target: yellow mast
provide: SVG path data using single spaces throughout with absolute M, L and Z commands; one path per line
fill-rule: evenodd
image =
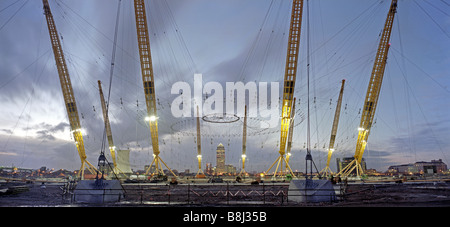
M 291 116 L 290 119 L 291 119 L 288 136 L 287 147 L 286 159 L 286 163 L 289 163 L 289 161 L 291 154 L 292 142 L 294 126 L 295 107 L 295 103 L 296 99 L 295 97 L 292 106 Z
M 328 176 L 329 174 L 333 174 L 333 173 L 329 167 L 330 162 L 332 154 L 334 151 L 334 145 L 338 127 L 340 114 L 341 106 L 342 102 L 342 98 L 344 90 L 345 80 L 342 80 L 342 83 L 336 108 L 332 127 L 330 140 L 329 144 L 327 161 L 326 166 L 320 173 L 320 175 L 324 174 L 322 175 Z
M 59 76 L 61 86 L 64 98 L 66 108 L 71 128 L 79 156 L 80 156 L 81 164 L 80 170 L 78 173 L 78 178 L 84 179 L 84 172 L 86 167 L 93 175 L 97 170 L 91 163 L 87 161 L 83 139 L 81 126 L 78 113 L 74 94 L 67 66 L 61 45 L 56 27 L 50 8 L 49 4 L 47 0 L 42 0 L 47 23 L 53 51 Z
M 153 153 L 154 158 L 148 169 L 146 171 L 146 175 L 148 174 L 153 164 L 155 164 L 155 172 L 151 173 L 151 177 L 155 174 L 160 175 L 164 175 L 162 164 L 175 176 L 176 176 L 173 172 L 159 156 L 160 152 L 159 148 L 158 133 L 158 126 L 157 122 L 158 120 L 156 108 L 155 87 L 151 55 L 149 35 L 148 32 L 147 19 L 144 0 L 135 0 L 134 3 L 137 34 L 138 43 L 141 67 L 142 77 L 145 95 L 147 110 L 147 115 L 146 119 L 149 123 L 150 128 Z
M 106 103 L 104 97 L 100 80 L 98 80 L 98 84 L 101 102 L 104 120 L 106 131 L 108 142 L 109 148 L 113 162 L 114 168 L 113 170 L 116 174 L 120 172 L 121 173 L 125 175 L 125 173 L 117 167 L 116 156 L 116 146 L 114 145 L 111 128 L 108 113 L 107 115 L 107 110 Z
M 101 102 L 104 120 L 106 131 L 107 138 L 108 140 L 109 148 L 112 158 L 114 166 L 114 170 L 116 170 L 117 166 L 115 155 L 115 151 L 116 147 L 114 145 L 111 129 L 110 125 L 109 116 L 108 118 L 106 103 L 104 97 L 100 80 L 98 80 L 98 84 Z
M 245 175 L 247 174 L 245 170 L 245 165 L 246 157 L 246 147 L 247 129 L 247 105 L 245 105 L 244 119 L 243 126 L 243 136 L 242 149 L 242 153 L 241 157 L 242 161 L 242 169 L 239 175 Z
M 352 173 L 353 170 L 356 169 L 357 177 L 364 173 L 361 164 L 362 158 L 368 138 L 373 121 L 382 83 L 389 49 L 390 45 L 389 42 L 397 6 L 397 0 L 392 0 L 378 48 L 376 57 L 368 87 L 363 109 L 361 119 L 360 125 L 358 129 L 358 136 L 354 158 L 356 158 L 339 172 L 338 175 L 347 176 Z
M 198 171 L 196 177 L 197 178 L 204 178 L 205 176 L 203 171 L 201 167 L 202 158 L 201 149 L 201 134 L 200 123 L 199 106 L 197 106 L 197 148 L 198 156 L 197 154 L 198 164 Z
M 272 165 L 265 173 L 267 175 L 274 165 L 277 164 L 273 177 L 277 176 L 279 167 L 285 163 L 288 170 L 294 176 L 292 171 L 284 156 L 286 147 L 286 142 L 290 125 L 291 110 L 294 92 L 297 70 L 300 41 L 303 6 L 303 0 L 293 0 L 289 35 L 288 48 L 286 60 L 282 105 L 281 128 L 280 145 L 279 156 Z M 285 174 L 284 173 L 281 168 L 279 172 L 281 176 Z

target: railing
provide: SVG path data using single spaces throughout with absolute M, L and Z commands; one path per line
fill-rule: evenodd
M 143 188 L 131 190 L 127 189 L 127 201 L 137 201 L 142 204 L 148 204 L 165 202 L 168 204 L 228 204 L 283 204 L 287 198 L 287 187 L 261 185 L 258 187 L 249 187 L 245 185 L 234 185 L 227 183 L 223 184 L 203 185 L 190 184 L 173 186 L 169 185 L 165 187 L 149 188 Z
M 302 200 L 307 202 L 311 195 L 303 190 L 289 190 L 289 183 L 264 183 L 257 185 L 230 183 L 189 184 L 180 184 L 176 185 L 166 184 L 124 184 L 124 197 L 118 197 L 113 205 L 128 205 L 132 206 L 147 205 L 282 205 L 299 205 L 295 197 L 306 197 Z M 73 190 L 68 190 L 65 197 L 71 203 L 77 202 L 77 196 L 90 196 L 98 197 L 97 201 L 104 201 L 104 196 L 117 196 L 119 191 L 110 189 L 104 190 L 100 190 L 93 195 L 92 190 L 77 190 L 77 193 L 73 193 Z M 318 196 L 328 196 L 326 201 L 331 203 L 342 200 L 344 194 L 342 186 L 333 191 L 333 196 L 327 195 L 315 195 Z M 299 191 L 306 192 L 303 194 Z
M 338 186 L 337 188 L 329 189 L 289 189 L 288 194 L 288 199 L 291 204 L 300 204 L 311 203 L 320 204 L 329 203 L 329 204 L 344 200 L 344 192 L 342 187 Z

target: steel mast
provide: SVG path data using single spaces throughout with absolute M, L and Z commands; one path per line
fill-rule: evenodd
M 108 141 L 109 148 L 111 155 L 113 161 L 114 169 L 113 168 L 114 173 L 121 173 L 125 175 L 125 174 L 122 170 L 117 167 L 116 155 L 116 151 L 117 149 L 114 143 L 112 135 L 111 127 L 108 114 L 107 108 L 102 89 L 101 82 L 102 81 L 98 80 L 98 84 L 100 97 L 102 108 L 105 126 L 106 134 Z
M 288 48 L 286 60 L 282 105 L 281 128 L 280 145 L 279 156 L 272 165 L 265 173 L 267 175 L 274 165 L 277 164 L 273 177 L 277 176 L 279 166 L 285 164 L 290 173 L 294 176 L 292 171 L 284 156 L 286 147 L 286 142 L 290 125 L 291 117 L 291 110 L 295 86 L 297 70 L 300 41 L 303 6 L 303 0 L 293 0 L 289 35 Z M 284 175 L 283 171 L 281 170 L 279 175 Z
M 111 129 L 109 118 L 107 111 L 106 103 L 104 97 L 104 95 L 102 89 L 101 82 L 102 81 L 98 80 L 98 84 L 100 97 L 102 108 L 104 120 L 105 127 L 106 131 L 106 135 L 108 140 L 109 148 L 113 162 L 114 166 L 114 170 L 116 170 L 117 166 L 115 154 L 116 147 L 114 145 Z
M 176 176 L 173 172 L 159 156 L 160 152 L 159 148 L 158 133 L 158 126 L 157 122 L 158 120 L 156 108 L 155 87 L 151 55 L 149 35 L 148 32 L 147 19 L 144 0 L 134 0 L 135 16 L 140 60 L 143 84 L 144 88 L 147 110 L 147 115 L 146 119 L 149 123 L 154 158 L 148 169 L 146 171 L 146 175 L 148 174 L 153 164 L 155 164 L 155 172 L 151 173 L 151 177 L 155 174 L 160 175 L 165 175 L 162 168 L 162 164 L 175 176 Z
M 242 153 L 241 157 L 242 161 L 242 169 L 239 175 L 247 175 L 247 173 L 245 170 L 245 162 L 247 157 L 246 154 L 246 149 L 247 131 L 247 105 L 245 105 L 244 119 L 243 126 L 243 132 Z
M 320 173 L 321 176 L 322 174 L 326 176 L 332 175 L 333 173 L 329 167 L 330 162 L 332 154 L 334 151 L 334 145 L 338 127 L 342 100 L 344 90 L 345 80 L 342 80 L 342 83 L 336 108 L 332 127 L 331 134 L 328 151 L 327 161 L 326 166 Z
M 197 148 L 198 156 L 197 154 L 198 164 L 198 171 L 196 177 L 197 178 L 205 178 L 205 175 L 201 167 L 202 158 L 201 149 L 201 135 L 200 122 L 199 107 L 197 104 Z
M 364 173 L 361 164 L 362 158 L 368 138 L 373 121 L 383 79 L 390 44 L 389 42 L 397 6 L 397 0 L 392 0 L 380 41 L 371 76 L 368 87 L 363 109 L 360 124 L 358 130 L 358 136 L 354 158 L 356 158 L 337 174 L 345 177 L 352 173 L 353 170 L 356 169 L 357 177 Z
M 47 0 L 42 0 L 43 4 L 44 14 L 45 14 L 54 55 L 58 72 L 63 95 L 72 133 L 74 138 L 78 153 L 80 157 L 81 163 L 80 171 L 78 173 L 78 178 L 84 179 L 84 172 L 86 167 L 93 175 L 97 172 L 97 169 L 88 161 L 86 156 L 82 133 L 82 130 L 77 109 L 76 102 L 71 82 L 69 73 L 62 48 L 59 37 L 53 17 L 50 8 L 49 4 Z
M 291 121 L 290 123 L 288 137 L 287 144 L 286 163 L 289 163 L 289 161 L 291 154 L 292 142 L 294 126 L 295 110 L 295 103 L 296 99 L 295 97 L 292 106 L 292 110 L 290 114 L 291 115 L 290 120 Z

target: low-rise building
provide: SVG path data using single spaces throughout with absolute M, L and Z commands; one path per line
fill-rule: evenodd
M 431 162 L 420 161 L 415 163 L 406 164 L 390 166 L 387 171 L 392 174 L 407 174 L 411 175 L 416 174 L 429 174 L 442 173 L 448 170 L 447 165 L 441 160 L 443 159 L 440 159 L 436 160 L 431 160 Z

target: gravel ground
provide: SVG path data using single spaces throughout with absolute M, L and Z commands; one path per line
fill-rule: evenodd
M 347 206 L 392 207 L 450 207 L 450 183 L 416 183 L 386 184 L 356 184 L 348 186 L 345 198 L 342 202 L 333 204 L 333 206 Z
M 0 195 L 0 206 L 4 207 L 8 207 L 15 206 L 13 207 L 22 206 L 45 206 L 43 207 L 65 206 L 69 205 L 70 201 L 64 200 L 62 195 L 63 190 L 60 188 L 64 185 L 47 185 L 42 189 L 40 184 L 24 184 L 14 183 L 12 184 L 2 184 L 1 188 L 18 186 L 23 187 L 28 187 L 28 191 L 19 192 L 15 194 Z
M 108 204 L 102 206 L 225 206 L 229 205 L 234 206 L 309 206 L 358 207 L 435 207 L 450 206 L 450 183 L 416 183 L 412 184 L 404 183 L 402 184 L 349 184 L 343 201 L 333 203 L 315 204 L 297 204 L 286 200 L 287 196 L 288 184 L 268 184 L 264 185 L 236 184 L 201 184 L 192 185 L 183 184 L 179 185 L 157 184 L 124 184 L 127 196 L 121 201 L 115 204 Z M 71 203 L 71 196 L 63 197 L 62 184 L 56 185 L 47 184 L 45 188 L 41 188 L 39 184 L 16 183 L 7 185 L 8 187 L 17 186 L 26 186 L 29 190 L 23 190 L 16 194 L 0 195 L 0 206 L 5 207 L 35 206 L 42 207 L 69 206 L 91 206 L 91 205 Z M 3 183 L 0 188 L 6 188 Z

